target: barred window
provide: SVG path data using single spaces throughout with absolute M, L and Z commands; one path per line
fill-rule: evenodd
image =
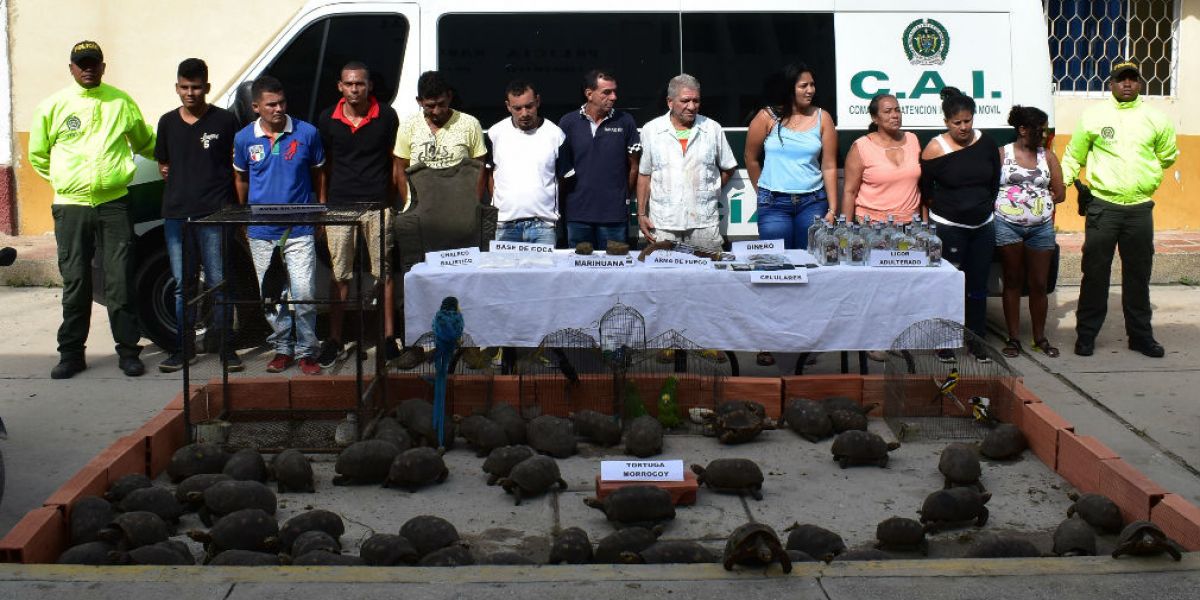
M 1179 0 L 1043 0 L 1049 33 L 1049 44 L 1056 90 L 1061 93 L 1106 92 L 1109 73 L 1112 64 L 1119 59 L 1130 58 L 1138 63 L 1145 83 L 1143 93 L 1147 95 L 1168 96 L 1174 94 L 1174 84 L 1178 71 L 1178 52 L 1180 13 Z

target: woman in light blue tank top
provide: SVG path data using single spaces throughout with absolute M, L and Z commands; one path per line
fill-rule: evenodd
M 828 190 L 836 190 L 837 166 L 837 133 L 831 116 L 813 103 L 816 89 L 811 68 L 801 63 L 786 66 L 773 90 L 768 90 L 770 104 L 759 112 L 750 123 L 745 150 L 745 163 L 757 196 L 757 219 L 760 239 L 783 239 L 787 249 L 807 249 L 807 231 L 816 215 L 832 220 L 833 214 L 828 199 Z

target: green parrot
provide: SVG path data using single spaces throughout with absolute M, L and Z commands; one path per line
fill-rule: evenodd
M 635 384 L 632 380 L 626 380 L 625 386 L 624 409 L 626 419 L 631 420 L 640 416 L 647 415 L 648 413 Z
M 681 419 L 676 398 L 678 382 L 676 378 L 672 375 L 667 377 L 661 389 L 658 404 L 658 413 L 657 417 L 660 423 L 666 428 L 675 428 L 681 424 Z

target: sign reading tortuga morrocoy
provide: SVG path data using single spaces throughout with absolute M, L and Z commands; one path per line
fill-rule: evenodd
M 601 481 L 684 481 L 683 460 L 640 460 L 638 461 L 601 461 Z

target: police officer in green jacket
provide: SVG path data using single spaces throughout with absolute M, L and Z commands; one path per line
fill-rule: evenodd
M 1076 315 L 1076 341 L 1074 350 L 1077 355 L 1089 356 L 1094 353 L 1095 341 L 1106 316 L 1111 267 L 1115 249 L 1119 249 L 1122 262 L 1122 303 L 1129 349 L 1157 359 L 1165 355 L 1164 347 L 1153 337 L 1149 288 L 1154 250 L 1153 241 L 1152 196 L 1161 183 L 1164 170 L 1174 164 L 1179 154 L 1173 125 L 1165 114 L 1147 105 L 1141 97 L 1142 83 L 1137 63 L 1123 59 L 1111 67 L 1109 86 L 1113 97 L 1084 111 L 1067 147 L 1062 164 L 1065 185 L 1076 182 L 1086 217 L 1082 262 L 1083 275 Z M 1077 181 L 1081 168 L 1086 167 L 1090 190 Z
M 81 41 L 71 48 L 69 69 L 75 83 L 53 94 L 36 108 L 29 140 L 29 162 L 36 172 L 49 181 L 54 191 L 52 210 L 60 271 L 63 281 L 63 321 L 58 332 L 59 363 L 50 371 L 53 379 L 69 378 L 86 368 L 84 352 L 89 329 L 92 300 L 91 262 L 99 244 L 105 277 L 104 292 L 120 368 L 126 376 L 140 376 L 146 371 L 140 357 L 140 333 L 132 291 L 133 225 L 126 188 L 134 176 L 133 153 L 152 158 L 156 139 L 152 128 L 146 124 L 136 103 L 124 92 L 101 82 L 105 69 L 101 48 L 94 41 Z

